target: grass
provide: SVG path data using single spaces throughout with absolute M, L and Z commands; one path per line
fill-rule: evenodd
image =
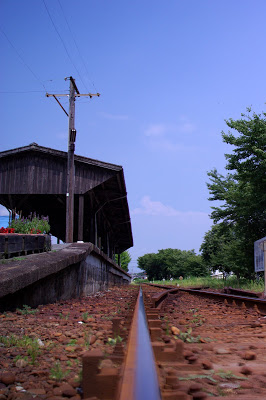
M 14 257 L 10 260 L 15 261 L 21 261 L 26 259 L 26 257 L 24 256 L 20 256 L 18 257 Z
M 249 378 L 238 376 L 232 373 L 232 371 L 225 371 L 221 370 L 217 372 L 213 371 L 215 370 L 210 370 L 208 374 L 191 374 L 186 377 L 179 377 L 178 379 L 182 381 L 185 381 L 199 379 L 207 379 L 215 383 L 218 383 L 214 376 L 218 376 L 223 379 L 228 380 L 234 379 L 239 380 L 246 380 Z
M 88 312 L 84 312 L 82 315 L 82 319 L 86 321 L 88 318 Z
M 15 310 L 20 313 L 22 315 L 24 315 L 35 314 L 39 312 L 39 310 L 35 309 L 31 309 L 31 307 L 27 305 L 23 305 L 23 307 L 24 308 Z
M 191 374 L 186 377 L 179 377 L 178 379 L 181 381 L 185 381 L 199 379 L 207 379 L 215 383 L 217 383 L 217 379 L 216 381 L 211 375 L 207 374 Z
M 60 362 L 57 361 L 51 369 L 50 372 L 50 378 L 56 380 L 56 381 L 60 381 L 66 377 L 70 372 L 71 371 L 64 371 L 61 366 Z
M 264 282 L 262 278 L 257 281 L 250 280 L 242 278 L 238 279 L 234 276 L 233 276 L 226 279 L 226 280 L 208 277 L 194 277 L 188 278 L 181 280 L 176 279 L 172 281 L 154 281 L 153 283 L 157 284 L 168 285 L 172 285 L 176 286 L 177 284 L 181 287 L 198 287 L 200 286 L 209 287 L 213 289 L 222 289 L 229 286 L 235 288 L 240 288 L 244 290 L 250 290 L 256 292 L 263 292 L 264 288 Z
M 227 379 L 228 380 L 233 379 L 242 380 L 246 380 L 249 378 L 238 376 L 232 373 L 232 371 L 226 371 L 221 370 L 215 374 L 223 379 Z
M 119 336 L 118 336 L 114 338 L 108 338 L 107 343 L 108 344 L 112 346 L 114 346 L 118 343 L 120 343 L 124 340 Z
M 59 318 L 61 319 L 68 320 L 68 319 L 70 315 L 70 313 L 69 312 L 65 314 L 64 314 L 60 312 L 59 314 Z
M 175 338 L 180 339 L 184 342 L 189 343 L 199 343 L 201 340 L 201 338 L 199 334 L 197 337 L 191 335 L 192 331 L 192 328 L 188 328 L 187 332 L 182 332 L 181 330 L 179 334 L 174 336 Z
M 67 346 L 75 346 L 77 343 L 77 339 L 72 339 L 68 342 Z
M 85 346 L 88 348 L 90 346 L 91 338 L 93 335 L 91 329 L 87 330 L 89 331 L 84 330 L 84 334 Z
M 35 365 L 38 356 L 41 352 L 41 350 L 37 339 L 32 339 L 32 338 L 28 336 L 18 337 L 14 335 L 9 335 L 11 336 L 0 336 L 0 343 L 1 343 L 6 347 L 16 347 L 21 348 L 26 350 L 27 354 L 31 359 L 31 364 Z

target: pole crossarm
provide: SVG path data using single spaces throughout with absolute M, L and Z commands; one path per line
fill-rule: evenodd
M 52 97 L 56 96 L 59 97 L 69 97 L 69 94 L 52 94 L 46 93 L 46 97 Z
M 75 94 L 75 97 L 80 97 L 84 96 L 92 98 L 94 96 L 100 97 L 100 93 L 92 94 L 93 93 L 88 93 L 86 94 Z
M 91 98 L 95 96 L 100 97 L 100 93 L 95 93 L 97 94 L 89 93 L 83 94 L 77 93 L 79 94 L 75 94 L 75 97 L 89 97 Z M 46 93 L 46 97 L 52 97 L 56 96 L 59 97 L 69 97 L 69 94 L 52 94 Z

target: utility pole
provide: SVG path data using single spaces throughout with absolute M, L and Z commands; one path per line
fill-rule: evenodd
M 69 110 L 69 124 L 68 147 L 68 151 L 67 174 L 67 182 L 66 205 L 66 243 L 73 243 L 74 218 L 74 199 L 75 179 L 75 175 L 74 156 L 76 135 L 75 124 L 75 91 L 78 95 L 79 93 L 74 80 L 71 76 L 70 79 Z
M 66 228 L 65 243 L 73 243 L 74 219 L 74 201 L 75 179 L 75 167 L 74 162 L 75 142 L 76 138 L 75 121 L 75 98 L 83 96 L 92 98 L 94 96 L 100 97 L 100 93 L 94 94 L 89 93 L 81 95 L 72 76 L 64 80 L 70 80 L 70 91 L 69 95 L 65 94 L 50 94 L 46 93 L 46 97 L 54 97 L 57 102 L 63 110 L 69 119 L 68 149 L 67 170 L 67 181 L 66 204 Z M 69 112 L 68 114 L 56 97 L 69 96 Z M 83 209 L 82 212 L 83 215 Z

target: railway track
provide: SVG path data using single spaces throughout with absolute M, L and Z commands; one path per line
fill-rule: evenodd
M 190 288 L 180 288 L 176 289 L 176 287 L 168 285 L 151 285 L 164 290 L 164 295 L 162 291 L 160 302 L 168 295 L 166 294 L 176 291 L 185 292 L 200 296 L 205 297 L 212 299 L 216 301 L 222 301 L 227 300 L 228 304 L 233 306 L 237 305 L 244 306 L 249 308 L 253 308 L 257 311 L 261 311 L 261 314 L 266 315 L 266 299 L 261 299 L 257 293 L 249 292 L 244 290 L 229 288 L 225 288 L 225 293 L 217 292 L 209 290 Z
M 111 290 L 99 296 L 52 305 L 40 306 L 35 315 L 30 311 L 24 314 L 23 312 L 0 314 L 0 371 L 0 398 L 4 400 L 22 399 L 29 400 L 34 398 L 52 400 L 78 399 L 97 400 L 205 400 L 237 399 L 248 400 L 266 399 L 266 322 L 264 302 L 260 299 L 228 293 L 222 294 L 212 293 L 206 290 L 184 289 L 154 285 L 142 285 L 142 289 L 131 287 Z M 6 343 L 22 334 L 31 336 L 34 335 L 44 342 L 44 347 L 36 363 L 16 361 L 17 357 L 23 357 L 25 349 L 14 349 L 14 343 L 6 349 Z M 62 376 L 59 380 L 51 375 L 47 359 L 58 364 L 60 359 L 62 369 Z M 82 360 L 82 381 L 75 384 L 76 368 L 74 361 Z M 4 378 L 13 373 L 14 377 L 10 384 Z M 52 328 L 52 332 L 53 342 L 48 333 Z M 82 325 L 77 330 L 77 323 Z
M 125 400 L 160 399 L 167 400 L 186 400 L 223 399 L 225 395 L 234 398 L 253 400 L 266 397 L 266 370 L 264 373 L 264 362 L 266 362 L 266 353 L 258 363 L 255 349 L 266 349 L 266 322 L 263 318 L 265 308 L 263 300 L 240 295 L 222 294 L 200 290 L 179 289 L 174 287 L 153 285 L 143 285 L 143 296 L 141 289 L 136 305 L 132 321 L 125 359 L 120 371 L 120 376 L 117 382 L 117 386 L 110 399 Z M 253 391 L 254 379 L 249 377 L 256 373 L 261 381 L 257 381 Z M 205 336 L 199 334 L 200 329 L 204 330 Z M 104 399 L 99 392 L 97 398 Z M 256 336 L 256 330 L 260 330 L 257 339 Z M 84 393 L 85 397 L 91 393 L 89 391 Z M 244 344 L 248 341 L 257 344 Z M 84 370 L 84 377 L 89 375 Z M 144 308 L 142 304 L 142 296 L 144 300 Z M 198 295 L 203 299 L 199 302 Z
M 157 340 L 163 341 L 170 346 L 177 342 L 179 346 L 179 361 L 157 360 L 162 398 L 193 399 L 223 399 L 225 395 L 229 400 L 238 398 L 245 400 L 266 399 L 266 333 L 265 302 L 245 296 L 224 294 L 218 297 L 216 292 L 211 294 L 207 291 L 197 290 L 181 290 L 177 291 L 172 288 L 146 286 L 147 302 L 160 309 L 159 317 L 163 323 L 157 327 Z

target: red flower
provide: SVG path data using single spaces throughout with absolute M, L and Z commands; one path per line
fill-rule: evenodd
M 6 228 L 2 227 L 1 229 L 0 227 L 0 233 L 8 234 L 9 233 L 15 233 L 15 229 L 13 228 Z

